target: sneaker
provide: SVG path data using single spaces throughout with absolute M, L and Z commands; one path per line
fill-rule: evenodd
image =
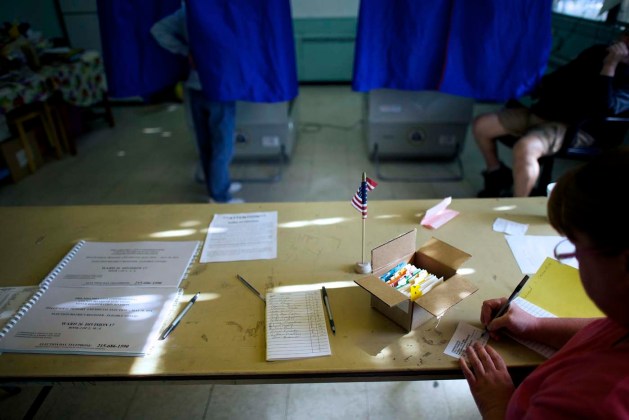
M 234 194 L 238 192 L 242 189 L 242 184 L 238 182 L 233 182 L 230 184 L 229 191 L 230 194 Z
M 501 197 L 510 196 L 510 190 L 513 184 L 513 177 L 512 170 L 501 162 L 500 163 L 500 167 L 497 169 L 490 172 L 484 171 L 482 173 L 484 180 L 484 189 L 480 191 L 476 196 L 480 198 Z
M 241 198 L 233 198 L 225 202 L 219 202 L 214 200 L 210 198 L 208 202 L 211 204 L 238 204 L 245 203 L 245 200 Z

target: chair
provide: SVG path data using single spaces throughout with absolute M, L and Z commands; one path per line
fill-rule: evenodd
M 629 111 L 618 115 L 619 116 L 597 117 L 584 120 L 576 124 L 569 126 L 564 136 L 564 140 L 560 149 L 555 154 L 541 157 L 538 161 L 540 165 L 540 174 L 536 186 L 531 192 L 531 196 L 542 196 L 546 195 L 546 186 L 553 181 L 553 172 L 554 164 L 556 159 L 562 159 L 585 162 L 607 150 L 620 146 L 624 142 L 626 134 L 629 130 Z M 605 141 L 597 140 L 592 146 L 578 147 L 572 146 L 579 130 L 588 127 L 596 127 L 596 132 L 600 132 L 605 133 Z M 514 145 L 516 137 L 509 135 L 497 137 L 496 140 L 510 148 Z

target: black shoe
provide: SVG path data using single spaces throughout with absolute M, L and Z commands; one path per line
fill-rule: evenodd
M 497 169 L 490 172 L 485 171 L 481 172 L 484 178 L 484 189 L 480 191 L 476 196 L 480 198 L 501 197 L 511 196 L 510 191 L 513 184 L 513 177 L 512 170 L 501 162 L 500 163 L 500 167 Z

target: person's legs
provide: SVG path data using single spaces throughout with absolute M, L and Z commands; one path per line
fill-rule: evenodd
M 188 89 L 190 114 L 193 124 L 199 157 L 200 162 L 202 167 L 208 194 L 212 198 L 212 191 L 209 182 L 209 173 L 211 166 L 211 134 L 209 126 L 209 110 L 203 93 L 194 89 Z
M 513 182 L 511 170 L 499 160 L 496 138 L 510 133 L 510 131 L 504 126 L 498 113 L 487 113 L 477 117 L 474 121 L 472 130 L 477 144 L 486 164 L 486 170 L 482 172 L 484 179 L 484 189 L 478 193 L 478 197 L 498 197 L 504 195 L 506 190 L 510 188 Z
M 509 133 L 501 123 L 497 113 L 486 113 L 475 118 L 472 129 L 474 137 L 481 153 L 485 161 L 487 170 L 490 171 L 500 167 L 500 163 L 497 150 L 496 138 Z
M 541 124 L 535 127 L 517 141 L 513 147 L 513 165 L 514 187 L 513 195 L 516 197 L 526 197 L 530 196 L 537 182 L 540 173 L 539 158 L 555 153 L 560 149 L 566 129 L 564 124 L 550 122 Z
M 235 102 L 209 102 L 210 111 L 209 122 L 209 128 L 211 135 L 211 150 L 210 161 L 208 186 L 211 192 L 211 198 L 218 202 L 226 202 L 232 199 L 230 191 L 230 183 L 229 166 L 232 160 L 234 151 L 235 109 Z

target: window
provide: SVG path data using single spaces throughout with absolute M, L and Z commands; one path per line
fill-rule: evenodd
M 617 3 L 616 1 L 592 0 L 553 0 L 553 12 L 581 18 L 599 21 L 606 21 L 608 13 L 607 11 L 600 13 L 604 3 Z M 623 0 L 625 3 L 627 0 Z

